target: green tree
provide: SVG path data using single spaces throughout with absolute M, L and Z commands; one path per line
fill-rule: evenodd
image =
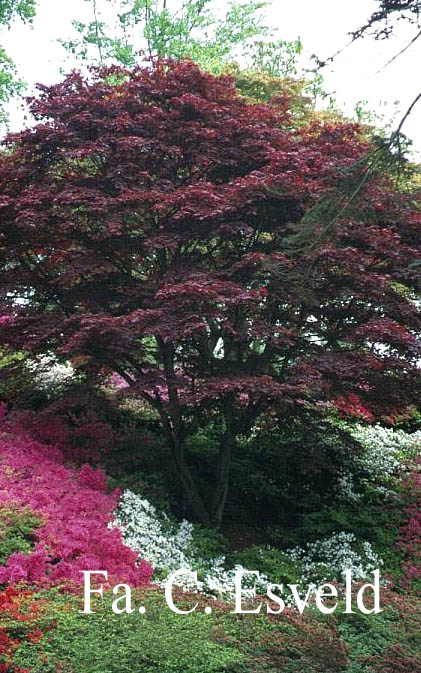
M 7 120 L 7 116 L 4 109 L 4 106 L 12 96 L 21 91 L 23 84 L 17 77 L 16 68 L 12 60 L 6 53 L 3 47 L 0 44 L 0 125 L 4 124 Z M 24 21 L 32 21 L 35 14 L 35 0 L 0 0 L 0 26 L 9 27 L 14 19 L 18 18 Z
M 76 34 L 73 39 L 59 41 L 66 50 L 83 62 L 101 64 L 118 63 L 126 67 L 132 67 L 144 56 L 181 60 L 190 59 L 203 69 L 214 74 L 230 73 L 235 77 L 238 89 L 250 102 L 267 102 L 273 97 L 286 97 L 290 99 L 298 124 L 308 120 L 318 106 L 336 113 L 334 99 L 324 90 L 322 74 L 301 67 L 300 60 L 303 48 L 300 38 L 290 41 L 280 39 L 276 32 L 264 25 L 262 11 L 273 0 L 252 0 L 245 3 L 232 0 L 225 11 L 219 10 L 215 0 L 188 0 L 181 5 L 179 0 L 169 8 L 167 0 L 85 0 L 92 8 L 92 22 L 72 21 Z
M 0 7 L 0 25 L 9 25 L 14 18 L 19 18 L 26 22 L 32 20 L 35 15 L 36 0 L 1 0 Z
M 77 34 L 72 40 L 59 40 L 68 52 L 86 62 L 119 63 L 126 67 L 133 67 L 142 53 L 150 57 L 192 60 L 202 68 L 214 74 L 229 73 L 235 76 L 238 89 L 250 102 L 267 102 L 273 97 L 287 97 L 298 124 L 308 121 L 319 104 L 337 116 L 334 99 L 324 90 L 322 74 L 302 68 L 299 62 L 303 47 L 300 37 L 291 42 L 281 39 L 263 23 L 262 11 L 272 0 L 254 0 L 244 3 L 231 0 L 226 11 L 219 11 L 215 0 L 188 0 L 181 5 L 179 0 L 169 8 L 167 0 L 86 0 L 92 7 L 92 22 L 72 21 Z
M 170 8 L 166 0 L 85 0 L 92 5 L 92 22 L 72 21 L 77 35 L 71 40 L 59 40 L 63 46 L 74 55 L 87 61 L 118 62 L 125 66 L 133 66 L 137 60 L 140 52 L 152 57 L 181 59 L 189 58 L 205 69 L 217 73 L 221 72 L 228 62 L 235 60 L 239 54 L 244 54 L 253 41 L 269 35 L 269 30 L 262 22 L 262 9 L 268 4 L 266 0 L 251 0 L 245 3 L 231 1 L 225 12 L 219 12 L 213 0 L 188 0 L 182 4 L 178 2 Z M 289 43 L 282 43 L 287 46 L 284 50 L 292 64 L 293 50 Z

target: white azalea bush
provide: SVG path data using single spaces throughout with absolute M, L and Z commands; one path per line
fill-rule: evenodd
M 372 571 L 381 568 L 383 561 L 373 550 L 371 544 L 366 541 L 359 542 L 354 534 L 343 532 L 333 534 L 327 538 L 310 543 L 307 543 L 305 547 L 296 547 L 287 551 L 287 555 L 298 564 L 301 569 L 300 584 L 306 585 L 314 583 L 318 584 L 328 581 L 344 582 L 346 570 L 351 570 L 353 580 L 364 580 L 369 578 Z
M 247 570 L 238 564 L 228 571 L 225 567 L 225 557 L 221 556 L 213 559 L 205 559 L 198 556 L 193 537 L 194 529 L 193 524 L 185 520 L 178 524 L 173 522 L 163 513 L 158 514 L 157 509 L 145 499 L 126 489 L 122 495 L 118 510 L 110 526 L 117 526 L 121 531 L 124 543 L 135 551 L 155 569 L 154 582 L 162 584 L 168 574 L 182 568 L 198 572 L 199 579 L 197 583 L 187 575 L 179 578 L 179 585 L 187 590 L 196 589 L 206 594 L 227 600 L 234 596 L 234 574 L 237 569 Z M 243 583 L 245 588 L 248 582 L 251 589 L 255 584 L 265 592 L 268 581 L 263 574 L 256 583 L 253 576 L 245 577 Z
M 198 580 L 197 584 L 189 575 L 180 576 L 178 584 L 186 590 L 197 590 L 207 595 L 230 601 L 234 596 L 235 571 L 239 570 L 248 571 L 243 565 L 238 564 L 227 570 L 224 556 L 208 559 L 199 556 L 194 543 L 194 525 L 185 520 L 178 524 L 172 521 L 164 514 L 157 512 L 156 508 L 145 499 L 127 489 L 122 495 L 118 510 L 110 526 L 117 526 L 121 531 L 124 544 L 138 552 L 155 570 L 153 581 L 162 585 L 168 574 L 182 568 L 198 572 Z M 358 542 L 353 534 L 342 532 L 320 541 L 308 544 L 305 548 L 297 547 L 286 552 L 284 556 L 295 564 L 297 575 L 293 582 L 303 586 L 312 584 L 317 585 L 325 581 L 343 582 L 345 570 L 350 569 L 354 579 L 366 579 L 371 571 L 381 567 L 382 561 L 375 553 L 368 542 Z M 269 578 L 262 573 L 258 578 L 253 574 L 243 576 L 242 586 L 252 594 L 253 587 L 260 593 L 265 594 L 269 582 L 279 582 L 278 576 Z M 258 566 L 250 569 L 259 571 Z
M 347 466 L 342 469 L 338 478 L 338 491 L 344 499 L 357 501 L 361 496 L 361 488 L 370 485 L 385 495 L 393 495 L 394 478 L 402 474 L 404 460 L 421 453 L 421 430 L 411 434 L 403 431 L 383 427 L 379 425 L 369 426 L 357 425 L 348 428 L 349 433 L 362 447 L 361 453 L 352 455 Z
M 357 426 L 351 429 L 351 435 L 361 443 L 365 450 L 362 455 L 356 458 L 357 465 L 361 470 L 366 472 L 373 478 L 389 477 L 399 472 L 403 460 L 415 454 L 421 450 L 421 430 L 411 434 L 400 430 L 376 425 L 372 426 Z
M 116 525 L 120 528 L 126 545 L 135 550 L 142 550 L 143 557 L 156 569 L 164 569 L 171 571 L 181 567 L 191 568 L 188 556 L 185 552 L 191 545 L 193 525 L 185 520 L 171 532 L 169 518 L 163 513 L 159 518 L 155 507 L 146 500 L 127 489 L 122 495 L 115 521 Z

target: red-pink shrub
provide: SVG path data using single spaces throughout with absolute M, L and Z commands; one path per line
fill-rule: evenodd
M 83 462 L 97 463 L 105 455 L 115 448 L 116 438 L 113 430 L 110 424 L 100 419 L 96 413 L 95 409 L 88 409 L 82 413 L 75 413 L 72 409 L 72 400 L 60 400 L 42 411 L 37 413 L 29 409 L 15 411 L 10 416 L 10 422 L 15 430 L 28 435 L 40 443 L 58 445 L 65 459 Z
M 106 477 L 102 470 L 95 470 L 86 464 L 79 472 L 63 466 L 63 454 L 57 446 L 41 444 L 27 435 L 16 432 L 0 436 L 0 505 L 16 503 L 16 507 L 28 507 L 43 519 L 44 525 L 36 530 L 37 545 L 34 551 L 27 556 L 20 552 L 10 555 L 6 566 L 0 568 L 0 583 L 24 580 L 31 582 L 43 581 L 57 583 L 66 580 L 82 581 L 81 570 L 107 570 L 111 578 L 137 586 L 148 583 L 152 570 L 143 560 L 137 567 L 137 554 L 123 545 L 119 530 L 107 528 L 118 502 L 119 492 L 106 493 Z
M 93 469 L 89 464 L 85 464 L 79 471 L 79 479 L 81 484 L 93 490 L 96 490 L 102 492 L 106 491 L 107 487 L 107 478 L 105 473 L 100 469 Z

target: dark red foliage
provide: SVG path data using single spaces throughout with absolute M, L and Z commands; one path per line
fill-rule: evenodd
M 184 458 L 183 445 L 187 436 L 196 430 L 203 415 L 218 412 L 225 418 L 211 518 L 218 519 L 226 496 L 229 459 L 237 434 L 247 432 L 259 414 L 271 407 L 282 418 L 313 402 L 336 405 L 369 420 L 405 407 L 419 396 L 420 313 L 409 292 L 418 286 L 417 262 L 421 257 L 421 214 L 414 208 L 412 195 L 398 196 L 379 174 L 366 181 L 350 208 L 334 212 L 335 220 L 321 208 L 309 218 L 309 209 L 321 200 L 340 194 L 344 180 L 359 183 L 365 178 L 363 158 L 370 150 L 357 124 L 314 124 L 306 130 L 292 130 L 285 107 L 248 104 L 237 95 L 231 77 L 212 77 L 190 63 L 166 63 L 126 72 L 116 69 L 94 73 L 89 82 L 76 72 L 54 87 L 41 87 L 41 95 L 31 103 L 39 125 L 7 139 L 8 151 L 0 159 L 0 274 L 4 316 L 0 326 L 1 339 L 11 347 L 37 352 L 54 351 L 93 374 L 114 371 L 158 411 L 178 474 L 199 517 L 206 519 Z M 26 304 L 16 304 L 12 299 L 24 296 Z
M 380 663 L 373 662 L 374 668 L 372 669 L 378 673 L 418 673 L 421 669 L 421 655 L 418 653 L 408 653 L 405 647 L 398 643 L 392 647 L 385 653 L 384 657 Z
M 70 461 L 97 463 L 116 448 L 116 435 L 110 424 L 102 420 L 95 414 L 95 410 L 87 407 L 85 414 L 65 414 L 59 415 L 56 411 L 67 411 L 62 405 L 52 405 L 44 410 L 36 412 L 28 410 L 18 410 L 11 417 L 13 421 L 13 426 L 19 428 L 36 440 L 46 444 L 59 445 L 64 457 Z
M 404 573 L 402 584 L 407 589 L 414 584 L 421 589 L 421 483 L 420 460 L 418 460 L 416 467 L 416 471 L 409 475 L 403 484 L 405 506 L 404 510 L 405 522 L 400 531 L 400 547 L 404 555 L 403 569 Z

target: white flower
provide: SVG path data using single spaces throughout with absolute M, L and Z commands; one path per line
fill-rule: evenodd
M 298 547 L 288 550 L 287 554 L 293 560 L 300 563 L 302 570 L 302 575 L 299 583 L 308 584 L 312 581 L 322 582 L 330 580 L 339 580 L 344 579 L 345 571 L 350 570 L 354 579 L 367 579 L 371 572 L 383 565 L 383 561 L 375 554 L 369 542 L 365 541 L 360 542 L 361 553 L 357 549 L 358 545 L 355 535 L 351 533 L 341 532 L 321 540 L 306 544 L 305 548 Z M 327 572 L 331 575 L 328 578 L 322 574 Z
M 29 369 L 33 374 L 35 383 L 38 388 L 49 394 L 57 391 L 60 386 L 68 382 L 75 376 L 75 372 L 70 363 L 62 364 L 59 363 L 53 355 L 43 357 L 38 361 L 29 361 L 27 365 Z
M 402 465 L 405 458 L 420 452 L 421 448 L 421 430 L 411 434 L 390 428 L 385 428 L 379 425 L 369 426 L 358 425 L 349 427 L 350 435 L 361 444 L 362 450 L 361 454 L 354 454 L 349 458 L 348 465 L 340 471 L 337 483 L 337 490 L 346 500 L 357 501 L 361 496 L 357 489 L 358 484 L 360 488 L 369 484 L 385 495 L 393 495 L 393 479 L 402 472 Z
M 140 554 L 141 558 L 147 561 L 155 570 L 155 580 L 159 585 L 164 583 L 159 579 L 160 571 L 170 573 L 181 568 L 198 571 L 203 579 L 196 584 L 193 579 L 187 575 L 179 578 L 179 585 L 186 590 L 198 590 L 212 596 L 230 600 L 234 597 L 235 570 L 248 570 L 239 565 L 227 571 L 224 566 L 226 558 L 220 557 L 209 560 L 200 558 L 195 551 L 193 539 L 194 525 L 185 519 L 179 524 L 172 523 L 163 513 L 159 515 L 154 507 L 146 500 L 126 489 L 122 495 L 118 510 L 110 526 L 117 526 L 120 530 L 125 544 Z M 253 575 L 245 575 L 243 582 L 245 590 L 244 596 L 247 597 L 247 588 L 252 589 L 256 584 L 256 590 L 265 592 L 268 581 L 264 574 L 257 578 Z
M 200 580 L 196 583 L 190 575 L 180 576 L 178 584 L 186 590 L 200 591 L 207 595 L 230 601 L 235 597 L 235 571 L 243 571 L 242 585 L 244 598 L 252 597 L 255 589 L 258 594 L 265 594 L 269 581 L 265 574 L 257 577 L 246 568 L 238 565 L 230 569 L 225 568 L 225 556 L 205 560 L 199 556 L 194 545 L 194 524 L 184 520 L 179 524 L 170 521 L 166 514 L 159 514 L 149 502 L 127 489 L 123 494 L 114 521 L 109 525 L 118 527 L 121 531 L 124 543 L 134 550 L 154 568 L 155 572 L 154 582 L 163 586 L 165 580 L 161 577 L 182 568 L 198 572 Z M 318 584 L 333 580 L 342 581 L 345 570 L 351 570 L 353 579 L 366 579 L 372 570 L 379 568 L 382 564 L 382 560 L 376 556 L 369 542 L 363 541 L 358 545 L 355 535 L 342 531 L 326 539 L 307 544 L 305 548 L 297 547 L 288 551 L 287 555 L 303 570 L 297 583 L 303 585 Z

